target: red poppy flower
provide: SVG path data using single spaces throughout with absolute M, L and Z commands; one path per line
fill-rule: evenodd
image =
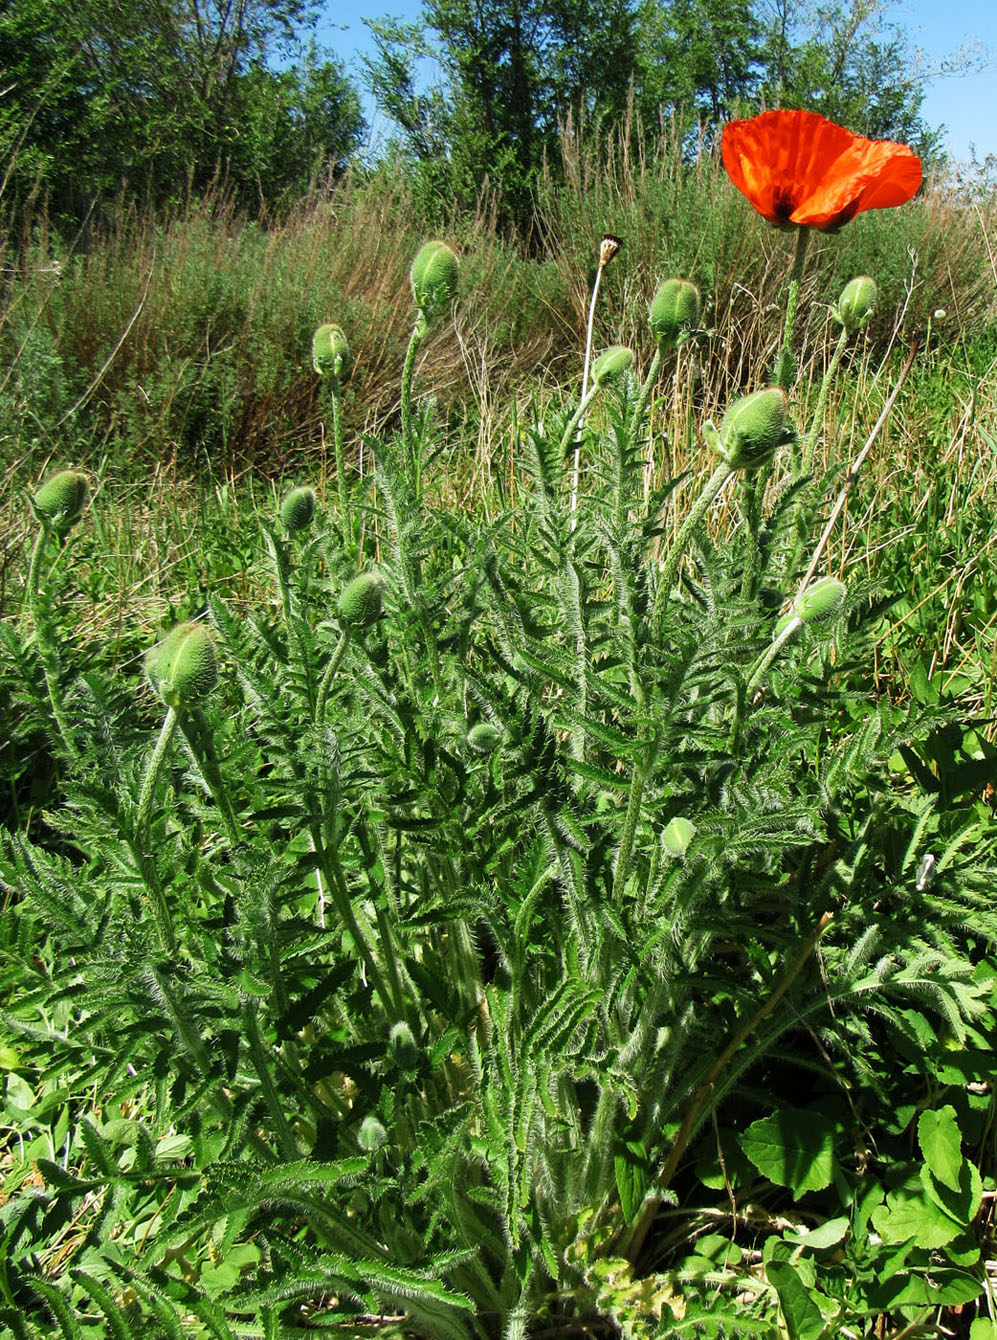
M 777 225 L 792 224 L 824 230 L 835 230 L 864 210 L 898 206 L 910 200 L 922 183 L 921 161 L 907 146 L 889 141 L 865 139 L 815 113 L 798 110 L 770 110 L 750 119 L 728 122 L 723 131 L 722 160 L 733 183 L 768 221 Z

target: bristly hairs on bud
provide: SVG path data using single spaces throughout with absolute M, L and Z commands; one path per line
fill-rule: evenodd
M 66 469 L 49 476 L 29 501 L 35 516 L 43 524 L 48 525 L 63 535 L 80 519 L 89 498 L 89 486 L 87 478 L 82 472 Z
M 663 281 L 659 286 L 650 305 L 649 320 L 652 332 L 660 345 L 677 346 L 684 342 L 692 331 L 698 327 L 701 315 L 701 300 L 699 291 L 695 285 L 684 279 L 675 277 Z
M 281 523 L 288 534 L 294 534 L 308 528 L 314 519 L 316 504 L 316 495 L 314 489 L 309 486 L 300 486 L 292 489 L 285 495 L 280 507 L 279 514 Z
M 314 332 L 312 348 L 313 366 L 316 373 L 321 376 L 330 378 L 338 387 L 348 380 L 353 367 L 353 359 L 345 333 L 340 325 L 333 323 L 325 323 Z

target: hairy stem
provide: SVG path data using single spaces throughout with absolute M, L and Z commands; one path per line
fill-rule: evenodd
M 671 589 L 688 541 L 707 510 L 734 469 L 726 461 L 722 461 L 713 472 L 687 516 L 666 555 L 659 574 L 651 621 L 651 639 L 654 644 L 659 644 L 663 632 L 664 618 Z
M 53 529 L 44 521 L 40 527 L 30 560 L 26 591 L 26 604 L 31 616 L 50 706 L 58 740 L 69 757 L 75 761 L 80 758 L 80 752 L 75 742 L 71 726 L 66 715 L 59 681 L 60 671 L 58 652 L 46 611 L 42 607 L 40 591 L 40 578 L 44 554 Z
M 169 706 L 157 740 L 147 764 L 140 791 L 136 819 L 136 848 L 141 871 L 152 895 L 152 905 L 164 950 L 171 955 L 176 951 L 176 939 L 171 916 L 150 846 L 150 834 L 153 803 L 159 773 L 179 723 L 178 712 Z

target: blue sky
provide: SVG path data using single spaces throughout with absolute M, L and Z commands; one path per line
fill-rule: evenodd
M 922 53 L 921 70 L 926 76 L 923 118 L 931 125 L 947 125 L 946 142 L 951 155 L 962 162 L 969 159 L 972 145 L 981 160 L 989 154 L 997 155 L 997 4 L 992 0 L 900 0 L 885 7 L 884 21 L 902 27 L 909 36 L 911 48 Z M 420 0 L 338 0 L 334 7 L 328 3 L 318 39 L 354 68 L 359 54 L 370 50 L 369 35 L 362 18 L 389 16 L 415 21 L 421 12 Z M 986 68 L 963 77 L 936 73 L 964 48 L 975 48 Z

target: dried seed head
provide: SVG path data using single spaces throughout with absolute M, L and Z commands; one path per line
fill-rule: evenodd
M 681 278 L 670 278 L 660 283 L 650 306 L 650 323 L 652 331 L 660 345 L 671 346 L 678 345 L 687 337 L 688 333 L 699 325 L 701 313 L 701 301 L 699 291 L 691 282 Z
M 618 236 L 608 233 L 603 235 L 600 245 L 599 266 L 603 268 L 617 255 L 622 246 L 622 241 Z
M 279 514 L 282 525 L 290 535 L 308 528 L 313 520 L 316 506 L 316 493 L 310 486 L 300 486 L 289 491 L 282 501 Z
M 598 386 L 602 386 L 620 376 L 633 366 L 634 356 L 629 348 L 622 346 L 612 346 L 601 353 L 593 364 L 592 369 L 593 382 Z
M 833 316 L 845 329 L 850 336 L 867 324 L 874 312 L 878 299 L 878 291 L 876 283 L 871 277 L 863 275 L 850 280 L 843 290 L 833 311 Z
M 720 452 L 733 469 L 755 470 L 769 461 L 777 449 L 795 438 L 795 430 L 788 414 L 788 397 L 782 387 L 770 386 L 738 399 L 726 412 L 719 431 Z
M 352 629 L 362 629 L 372 626 L 382 614 L 384 579 L 378 572 L 365 572 L 353 579 L 341 592 L 338 603 L 338 616 L 341 624 Z
M 412 264 L 410 277 L 415 304 L 427 322 L 431 323 L 450 305 L 456 295 L 459 276 L 459 264 L 457 256 L 449 246 L 441 241 L 429 241 L 421 248 Z
M 341 326 L 333 322 L 321 326 L 314 332 L 312 349 L 314 370 L 321 376 L 330 378 L 336 386 L 346 382 L 352 370 L 353 360 L 345 334 Z
M 146 655 L 146 671 L 151 684 L 166 705 L 176 708 L 184 708 L 207 696 L 214 688 L 218 680 L 217 658 L 213 639 L 208 629 L 202 624 L 187 621 L 177 625 Z
M 75 470 L 64 470 L 51 475 L 41 486 L 30 501 L 32 509 L 37 519 L 46 523 L 61 533 L 67 532 L 79 519 L 86 505 L 89 495 L 89 486 L 85 475 Z

